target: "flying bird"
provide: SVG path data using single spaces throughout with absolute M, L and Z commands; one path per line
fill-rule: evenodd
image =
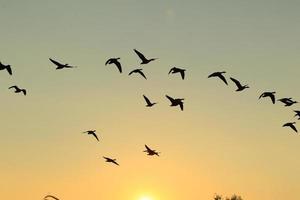
M 154 102 L 152 103 L 144 94 L 143 96 L 147 104 L 146 107 L 151 107 L 155 105 L 156 104 L 158 103 Z
M 298 110 L 294 110 L 295 114 L 296 113 L 294 117 L 298 117 L 298 120 L 300 120 L 300 111 Z
M 16 90 L 13 92 L 17 93 L 19 93 L 22 92 L 25 96 L 27 93 L 26 89 L 21 89 L 17 86 L 15 85 L 10 87 L 7 89 L 12 89 L 12 88 Z
M 237 91 L 242 91 L 247 88 L 249 88 L 249 86 L 247 85 L 243 85 L 237 80 L 231 77 L 229 78 L 236 84 L 237 88 L 236 92 Z
M 48 200 L 48 198 L 51 198 L 55 200 L 59 200 L 60 199 L 52 195 L 46 195 L 44 198 L 44 200 Z
M 171 74 L 180 73 L 181 75 L 183 81 L 185 77 L 185 71 L 187 70 L 179 68 L 175 67 L 174 67 L 172 68 L 171 68 L 168 74 L 169 74 L 173 73 Z
M 139 64 L 148 64 L 148 63 L 157 59 L 159 58 L 154 58 L 148 59 L 141 53 L 135 49 L 134 50 L 135 52 L 141 60 L 142 62 Z
M 146 150 L 142 152 L 146 152 L 148 154 L 146 155 L 153 156 L 154 155 L 159 156 L 160 152 L 158 152 L 155 150 L 153 150 L 146 145 L 145 146 Z
M 292 98 L 282 98 L 277 100 L 285 104 L 286 107 L 291 106 L 296 103 L 299 103 L 297 101 L 293 101 Z
M 259 98 L 259 99 L 267 97 L 271 98 L 273 104 L 275 104 L 275 93 L 277 92 L 265 92 L 261 94 Z
M 96 130 L 89 130 L 82 133 L 87 133 L 89 136 L 89 134 L 94 136 L 97 140 L 98 142 L 99 140 L 96 134 Z
M 142 71 L 142 69 L 136 69 L 134 70 L 133 70 L 127 75 L 131 75 L 133 73 L 137 73 L 144 77 L 146 79 L 147 79 L 145 75 Z
M 7 70 L 7 71 L 11 76 L 12 74 L 12 70 L 10 65 L 5 65 L 0 62 L 0 70 Z
M 103 156 L 103 158 L 104 158 L 106 162 L 114 163 L 114 164 L 119 166 L 119 165 L 116 161 L 116 159 L 113 159 L 106 157 Z
M 298 132 L 294 124 L 296 124 L 296 122 L 291 122 L 284 124 L 283 127 L 289 127 L 295 131 L 296 132 Z
M 170 106 L 178 106 L 178 104 L 183 112 L 183 100 L 185 99 L 181 98 L 177 98 L 175 99 L 167 95 L 166 94 L 166 98 L 168 98 L 170 100 L 171 104 Z
M 115 64 L 118 69 L 120 73 L 122 73 L 122 69 L 121 64 L 118 60 L 121 58 L 117 57 L 119 58 L 111 58 L 106 61 L 105 65 L 110 64 Z
M 223 71 L 221 72 L 215 72 L 209 75 L 208 78 L 214 77 L 218 77 L 219 78 L 227 85 L 228 85 L 227 81 L 223 74 L 227 72 Z
M 72 66 L 68 64 L 63 64 L 57 61 L 50 58 L 49 59 L 50 61 L 57 66 L 56 69 L 57 70 L 67 68 L 76 68 L 76 66 Z

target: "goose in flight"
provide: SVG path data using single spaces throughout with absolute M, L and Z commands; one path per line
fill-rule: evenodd
M 13 92 L 17 93 L 19 93 L 22 92 L 25 96 L 27 93 L 26 89 L 21 89 L 17 86 L 15 85 L 10 87 L 7 89 L 12 89 L 12 88 L 16 90 Z
M 215 72 L 209 75 L 208 78 L 214 77 L 218 77 L 219 78 L 227 85 L 228 85 L 227 81 L 223 74 L 227 72 L 223 71 L 221 72 Z
M 154 102 L 152 103 L 144 94 L 143 96 L 147 104 L 146 107 L 151 107 L 155 105 L 156 104 L 158 103 Z
M 49 200 L 49 198 L 56 200 L 58 200 L 60 199 L 52 195 L 46 195 L 44 198 L 44 200 Z
M 160 152 L 158 152 L 155 150 L 153 150 L 146 145 L 145 146 L 146 150 L 142 152 L 146 152 L 148 154 L 146 155 L 153 156 L 154 155 L 159 156 Z
M 236 92 L 237 91 L 242 91 L 247 88 L 249 88 L 249 86 L 247 85 L 243 85 L 237 80 L 231 77 L 229 78 L 236 84 L 237 88 Z
M 296 113 L 294 117 L 299 117 L 298 120 L 300 120 L 300 111 L 298 110 L 294 110 L 295 114 Z
M 289 127 L 295 131 L 296 132 L 298 132 L 294 124 L 296 124 L 296 122 L 291 122 L 284 124 L 283 127 Z
M 103 158 L 104 158 L 106 162 L 114 163 L 114 164 L 119 166 L 119 165 L 116 161 L 116 159 L 113 159 L 106 157 L 103 156 Z
M 182 80 L 184 80 L 185 76 L 185 71 L 187 70 L 179 68 L 175 67 L 171 68 L 168 74 L 169 74 L 173 73 L 171 74 L 180 73 Z
M 7 70 L 7 71 L 11 76 L 12 74 L 12 70 L 10 65 L 5 65 L 0 62 L 0 70 Z
M 49 59 L 50 61 L 57 66 L 56 69 L 57 70 L 65 68 L 76 68 L 76 66 L 72 66 L 68 64 L 64 64 L 60 63 L 57 61 L 50 58 Z
M 291 106 L 296 103 L 299 103 L 297 101 L 293 101 L 292 98 L 282 98 L 277 100 L 285 104 L 286 107 Z
M 93 135 L 97 140 L 98 142 L 99 140 L 96 134 L 96 130 L 89 130 L 82 133 L 87 133 L 89 135 Z
M 117 57 L 119 58 L 111 58 L 106 61 L 105 65 L 110 64 L 115 64 L 118 69 L 120 73 L 122 73 L 122 69 L 121 64 L 118 60 L 121 58 Z
M 265 92 L 261 94 L 259 98 L 259 99 L 267 97 L 270 97 L 272 101 L 273 104 L 275 104 L 275 93 L 277 92 Z
M 178 104 L 183 112 L 183 101 L 184 99 L 183 98 L 179 98 L 175 99 L 167 95 L 166 94 L 166 98 L 168 98 L 171 103 L 170 107 L 171 106 L 178 106 Z
M 141 53 L 135 49 L 134 50 L 135 52 L 141 60 L 141 63 L 139 64 L 148 64 L 148 63 L 157 59 L 159 58 L 154 58 L 148 59 Z
M 142 76 L 147 80 L 146 76 L 145 75 L 142 71 L 142 69 L 134 69 L 136 70 L 132 70 L 128 75 L 131 75 L 133 73 L 137 73 L 141 75 Z

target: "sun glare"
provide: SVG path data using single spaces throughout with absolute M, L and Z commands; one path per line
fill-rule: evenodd
M 148 196 L 143 196 L 138 199 L 140 200 L 154 200 L 154 199 Z

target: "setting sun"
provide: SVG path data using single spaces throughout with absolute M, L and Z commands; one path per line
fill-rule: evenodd
M 154 199 L 148 196 L 143 196 L 138 199 L 140 200 L 154 200 Z

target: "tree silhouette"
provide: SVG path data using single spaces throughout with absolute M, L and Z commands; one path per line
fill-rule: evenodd
M 241 196 L 235 194 L 230 197 L 226 197 L 225 199 L 221 197 L 223 196 L 220 196 L 222 195 L 216 194 L 214 198 L 214 200 L 243 200 Z

